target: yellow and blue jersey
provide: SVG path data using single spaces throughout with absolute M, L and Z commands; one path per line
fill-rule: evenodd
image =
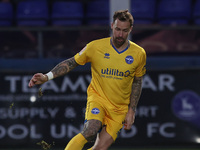
M 143 48 L 134 43 L 130 41 L 126 49 L 120 52 L 118 51 L 112 43 L 111 37 L 105 38 L 93 41 L 86 45 L 85 48 L 75 55 L 75 60 L 78 64 L 83 65 L 88 62 L 91 62 L 91 67 L 92 79 L 87 91 L 88 97 L 88 101 L 97 101 L 113 111 L 119 111 L 126 112 L 128 109 L 128 105 L 130 102 L 130 96 L 132 89 L 132 84 L 135 76 L 140 77 L 144 75 L 146 71 L 145 67 L 146 63 L 146 54 Z

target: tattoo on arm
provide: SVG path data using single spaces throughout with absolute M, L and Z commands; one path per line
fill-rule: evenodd
M 139 101 L 142 89 L 142 77 L 135 77 L 134 82 L 133 80 L 132 91 L 130 98 L 130 102 L 129 107 L 133 109 L 133 111 L 136 111 L 136 108 Z
M 73 56 L 72 58 L 70 58 L 66 60 L 63 61 L 54 67 L 51 71 L 53 73 L 54 77 L 55 78 L 66 74 L 73 69 L 79 65 L 80 64 L 77 64 Z

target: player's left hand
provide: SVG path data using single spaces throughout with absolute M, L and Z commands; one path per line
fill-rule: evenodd
M 131 109 L 129 109 L 125 119 L 124 125 L 124 129 L 126 130 L 130 130 L 133 123 L 134 123 L 135 117 L 135 112 Z
M 36 75 L 35 73 L 29 82 L 28 86 L 31 88 L 32 87 L 36 85 L 42 84 L 48 81 L 48 77 L 45 75 L 41 73 L 36 73 Z

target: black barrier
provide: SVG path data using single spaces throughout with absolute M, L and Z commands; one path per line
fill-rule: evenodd
M 81 72 L 77 71 L 71 73 L 66 76 L 52 80 L 40 86 L 28 88 L 28 83 L 32 74 L 0 72 L 0 104 L 0 148 L 5 147 L 38 147 L 37 142 L 45 141 L 55 147 L 64 147 L 73 136 L 80 132 L 83 127 L 85 107 L 86 103 L 86 91 L 91 79 L 90 73 L 86 71 Z M 143 92 L 137 110 L 135 123 L 130 131 L 126 131 L 122 129 L 114 145 L 115 146 L 131 147 L 145 145 L 153 146 L 158 145 L 199 145 L 200 141 L 200 86 L 199 82 L 200 70 L 181 70 L 179 71 L 150 71 L 144 76 L 143 85 Z

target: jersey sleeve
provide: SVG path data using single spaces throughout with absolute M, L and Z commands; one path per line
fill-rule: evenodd
M 144 49 L 143 49 L 141 54 L 140 57 L 140 61 L 138 62 L 141 62 L 137 65 L 139 66 L 137 67 L 135 76 L 138 77 L 139 77 L 143 76 L 146 72 L 146 53 Z
M 78 53 L 74 56 L 76 62 L 80 65 L 85 65 L 87 62 L 91 62 L 91 58 L 93 50 L 92 51 L 92 46 L 91 45 L 93 44 L 90 43 L 88 44 Z

